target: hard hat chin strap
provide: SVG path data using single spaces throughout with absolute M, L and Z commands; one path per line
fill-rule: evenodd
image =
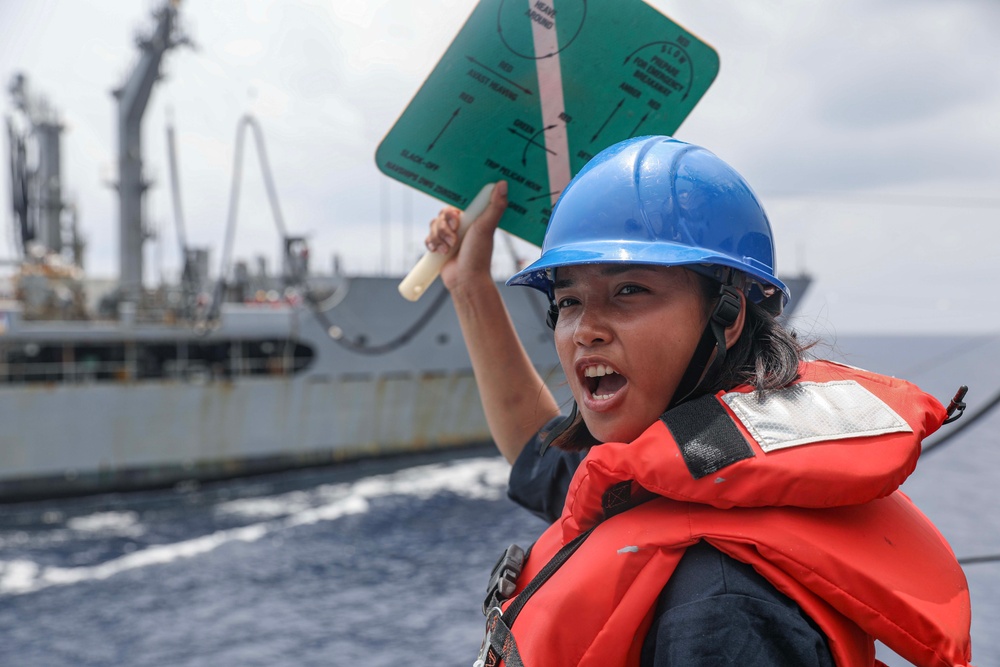
M 713 377 L 725 361 L 727 350 L 725 333 L 727 329 L 737 320 L 741 309 L 740 292 L 732 284 L 721 284 L 719 292 L 719 298 L 707 323 L 697 347 L 667 409 L 671 408 L 687 400 L 698 388 L 704 379 Z M 712 359 L 713 349 L 716 353 Z

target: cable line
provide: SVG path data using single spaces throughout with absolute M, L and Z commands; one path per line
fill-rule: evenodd
M 956 559 L 960 565 L 966 565 L 984 563 L 1000 561 L 1000 554 L 995 554 L 991 555 L 987 555 L 970 557 Z
M 326 315 L 307 294 L 306 302 L 310 304 L 310 309 L 318 321 L 324 328 L 331 339 L 349 351 L 360 354 L 371 355 L 377 355 L 386 354 L 400 348 L 408 343 L 427 326 L 433 317 L 448 299 L 450 294 L 447 290 L 441 287 L 434 299 L 425 311 L 419 316 L 415 322 L 398 336 L 389 341 L 375 345 L 354 342 L 345 337 L 339 327 L 332 323 Z
M 974 424 L 981 418 L 989 413 L 1000 404 L 1000 390 L 990 400 L 975 413 L 971 415 L 965 415 L 960 424 L 950 430 L 948 434 L 941 437 L 930 443 L 928 443 L 922 448 L 921 457 L 943 445 L 954 438 L 964 430 Z

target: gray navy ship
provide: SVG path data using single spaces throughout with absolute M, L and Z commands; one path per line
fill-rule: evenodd
M 418 302 L 404 301 L 396 290 L 402 276 L 319 275 L 310 271 L 307 241 L 284 232 L 271 179 L 265 178 L 282 238 L 284 263 L 277 275 L 229 258 L 227 246 L 220 277 L 210 277 L 208 250 L 186 247 L 181 216 L 177 216 L 185 267 L 179 284 L 152 288 L 143 285 L 143 192 L 150 186 L 144 178 L 140 125 L 166 53 L 186 40 L 177 26 L 177 3 L 167 3 L 154 13 L 152 29 L 138 41 L 139 55 L 124 84 L 115 93 L 118 109 L 119 277 L 97 295 L 81 270 L 83 250 L 73 209 L 63 202 L 60 179 L 60 121 L 56 112 L 32 93 L 26 75 L 15 75 L 8 88 L 14 108 L 6 117 L 13 213 L 19 257 L 10 263 L 10 293 L 0 303 L 0 501 L 167 486 L 191 480 L 204 481 L 368 457 L 488 443 L 490 438 L 468 355 L 449 296 L 439 283 Z M 502 294 L 532 361 L 558 396 L 566 393 L 544 314 L 548 304 L 533 290 L 503 288 Z M 238 136 L 249 129 L 262 146 L 261 126 L 251 117 L 245 117 Z M 797 298 L 806 287 L 809 278 L 782 276 Z M 174 177 L 175 212 L 180 205 Z

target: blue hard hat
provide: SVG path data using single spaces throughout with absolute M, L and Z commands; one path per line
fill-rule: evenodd
M 526 285 L 550 294 L 554 268 L 572 265 L 614 263 L 683 266 L 722 281 L 732 268 L 749 277 L 748 296 L 755 301 L 768 300 L 778 312 L 790 295 L 786 286 L 776 277 L 773 238 L 768 218 L 751 187 L 737 171 L 706 149 L 665 136 L 645 136 L 622 141 L 597 154 L 566 186 L 553 210 L 543 242 L 541 258 L 506 281 L 508 285 Z M 776 289 L 782 293 L 781 299 L 767 298 Z

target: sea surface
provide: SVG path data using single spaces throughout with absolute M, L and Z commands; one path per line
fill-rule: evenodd
M 184 484 L 170 490 L 0 505 L 0 663 L 3 667 L 164 666 L 309 667 L 323 665 L 471 665 L 481 641 L 484 620 L 480 611 L 487 576 L 499 553 L 512 541 L 527 547 L 545 524 L 512 504 L 504 494 L 509 466 L 489 448 L 351 464 L 214 484 Z M 1000 555 L 1000 412 L 998 408 L 967 427 L 960 435 L 927 453 L 903 488 L 937 524 L 961 559 Z M 1000 337 L 973 340 L 923 339 L 919 353 L 878 338 L 834 349 L 848 361 L 878 370 L 908 366 L 909 376 L 947 403 L 955 376 L 970 377 L 969 415 L 1000 389 Z M 979 667 L 1000 666 L 1000 559 L 965 564 L 973 603 L 973 663 Z M 894 667 L 908 664 L 882 648 L 879 657 Z

